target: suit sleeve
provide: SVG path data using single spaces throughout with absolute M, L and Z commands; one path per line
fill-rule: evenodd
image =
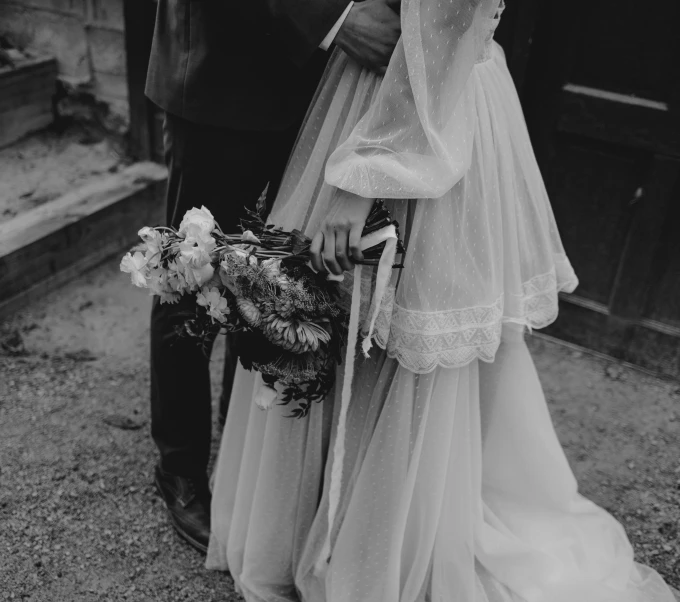
M 341 16 L 349 4 L 351 0 L 265 0 L 265 6 L 272 33 L 283 52 L 287 54 L 296 65 L 303 66 L 315 52 Z

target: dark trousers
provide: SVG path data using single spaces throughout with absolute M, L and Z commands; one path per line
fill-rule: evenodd
M 267 199 L 270 204 L 274 198 L 290 152 L 293 148 L 298 126 L 282 132 L 247 132 L 196 124 L 166 113 L 164 128 L 164 144 L 169 176 L 167 195 L 167 224 L 177 228 L 187 209 L 204 205 L 213 213 L 224 232 L 239 232 L 239 221 L 244 215 L 244 207 L 254 208 L 260 195 L 269 182 Z M 175 328 L 184 319 L 178 315 L 190 305 L 190 298 L 178 304 L 162 304 L 154 297 L 151 319 L 151 428 L 153 438 L 159 450 L 163 470 L 182 476 L 205 475 L 210 453 L 212 424 L 209 358 L 212 343 L 203 348 L 193 339 L 176 337 Z M 230 395 L 237 355 L 233 339 L 228 346 L 223 381 L 222 404 L 225 410 Z

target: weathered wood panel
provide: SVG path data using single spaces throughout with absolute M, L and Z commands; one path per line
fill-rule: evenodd
M 52 98 L 56 88 L 57 66 L 54 58 L 41 58 L 22 61 L 15 67 L 7 67 L 0 69 L 0 147 L 8 145 L 29 133 L 49 125 L 53 120 Z

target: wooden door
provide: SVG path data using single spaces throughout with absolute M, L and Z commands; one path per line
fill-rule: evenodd
M 670 375 L 680 376 L 680 37 L 676 32 L 680 19 L 680 3 L 676 0 L 660 0 L 650 5 L 637 0 L 599 0 L 595 2 L 544 2 L 538 10 L 524 85 L 523 103 L 532 139 L 562 237 L 581 284 L 573 295 L 564 295 L 560 319 L 547 331 L 558 337 Z
M 130 112 L 129 145 L 130 152 L 135 159 L 163 161 L 161 122 L 162 112 L 146 98 L 144 91 L 155 22 L 157 0 L 123 0 L 126 40 L 127 75 Z

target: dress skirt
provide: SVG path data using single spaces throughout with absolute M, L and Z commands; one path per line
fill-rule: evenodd
M 354 390 L 347 421 L 345 475 L 328 564 L 318 562 L 327 529 L 329 474 L 339 391 L 312 409 L 306 419 L 289 418 L 285 405 L 263 412 L 252 401 L 262 380 L 239 367 L 215 473 L 208 568 L 230 571 L 237 587 L 248 602 L 563 602 L 674 602 L 671 592 L 654 570 L 634 563 L 633 551 L 621 525 L 605 511 L 581 496 L 554 429 L 538 377 L 524 340 L 522 326 L 507 325 L 493 364 L 476 360 L 461 368 L 439 368 L 427 374 L 415 374 L 381 351 L 357 360 Z

